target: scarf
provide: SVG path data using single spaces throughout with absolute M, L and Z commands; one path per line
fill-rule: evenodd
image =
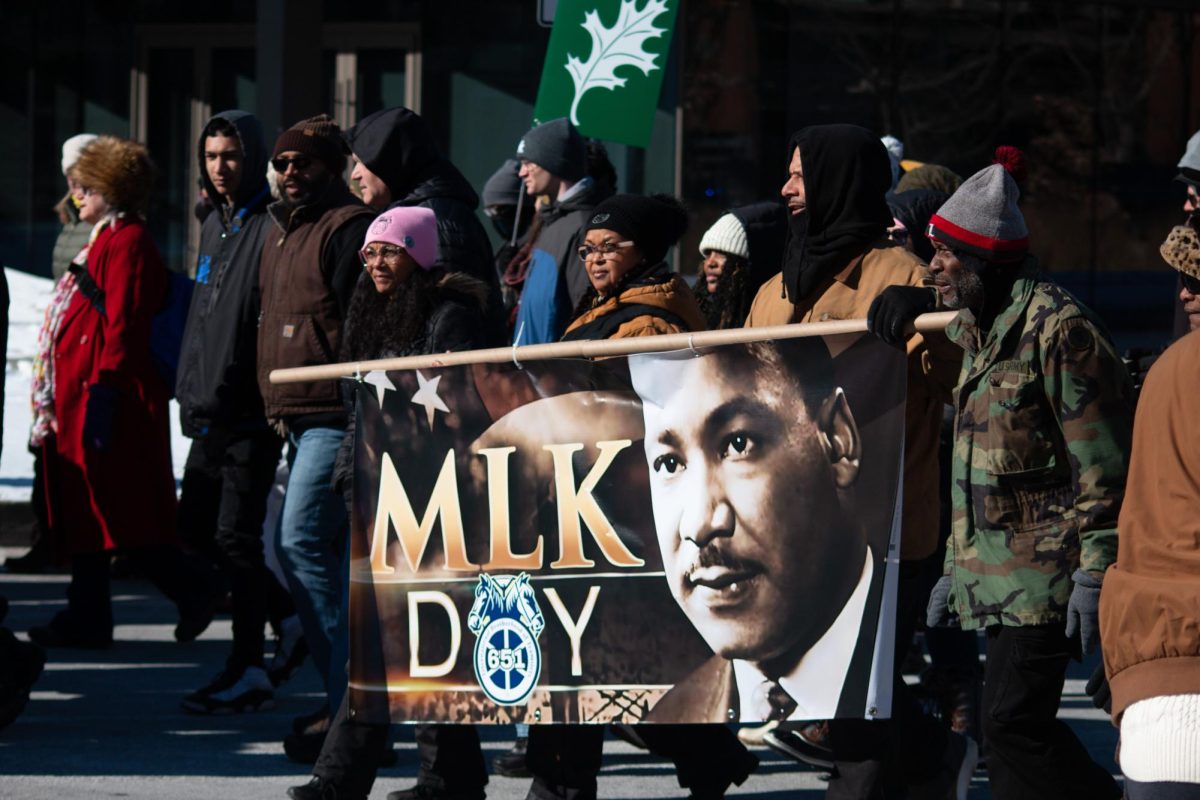
M 798 147 L 804 177 L 806 208 L 799 216 L 789 216 L 783 270 L 784 291 L 793 303 L 800 301 L 885 234 L 893 219 L 884 197 L 891 184 L 891 168 L 887 153 L 879 139 L 866 129 L 851 124 L 812 126 L 802 129 L 792 136 L 787 149 L 788 161 Z

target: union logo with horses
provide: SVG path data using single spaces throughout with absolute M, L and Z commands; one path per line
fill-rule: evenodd
M 541 652 L 536 640 L 546 625 L 527 572 L 512 576 L 490 576 L 482 572 L 475 593 L 475 601 L 467 618 L 467 627 L 477 636 L 473 661 L 478 682 L 486 695 L 500 705 L 515 705 L 524 701 L 538 681 L 541 667 Z

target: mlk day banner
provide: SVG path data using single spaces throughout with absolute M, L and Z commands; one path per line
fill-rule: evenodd
M 534 110 L 535 124 L 566 116 L 586 136 L 642 147 L 648 146 L 680 0 L 560 0 L 557 6 Z
M 852 334 L 750 343 L 589 361 L 566 359 L 371 373 L 359 384 L 351 549 L 351 707 L 358 719 L 395 722 L 505 723 L 714 722 L 889 716 L 906 372 L 904 354 L 869 335 Z

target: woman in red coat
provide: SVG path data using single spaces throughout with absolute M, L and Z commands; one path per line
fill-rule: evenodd
M 112 641 L 112 614 L 108 572 L 111 551 L 126 552 L 136 564 L 181 610 L 175 638 L 190 641 L 204 629 L 212 617 L 212 589 L 205 573 L 179 550 L 175 537 L 176 500 L 169 441 L 167 386 L 153 364 L 150 347 L 152 317 L 165 305 L 167 272 L 142 218 L 152 183 L 153 166 L 142 144 L 105 135 L 85 147 L 71 173 L 79 187 L 80 219 L 94 226 L 89 242 L 56 288 L 39 341 L 39 366 L 34 383 L 34 440 L 44 448 L 48 482 L 53 486 L 52 525 L 73 568 L 67 607 L 46 626 L 30 629 L 30 638 L 45 646 L 108 647 Z

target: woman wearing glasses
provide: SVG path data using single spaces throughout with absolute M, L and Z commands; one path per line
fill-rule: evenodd
M 434 266 L 440 258 L 436 212 L 420 206 L 390 208 L 375 219 L 368 228 L 360 255 L 368 280 L 359 280 L 346 315 L 340 361 L 353 362 L 482 348 L 499 344 L 498 331 L 492 331 L 486 309 L 489 287 L 484 282 L 460 272 L 447 272 Z M 387 724 L 361 723 L 349 717 L 346 693 L 326 735 L 310 784 L 290 788 L 288 796 L 301 800 L 329 797 L 364 798 L 370 793 L 380 761 L 387 748 Z M 481 793 L 488 779 L 477 734 L 472 726 L 417 725 L 415 732 L 422 764 L 417 783 L 443 785 L 450 789 Z M 334 466 L 333 485 L 344 496 L 349 511 L 352 495 L 355 418 L 352 399 L 347 398 L 348 425 Z
M 687 212 L 676 198 L 666 195 L 638 196 L 625 194 L 612 197 L 596 206 L 585 229 L 584 244 L 577 250 L 591 284 L 575 309 L 574 318 L 563 337 L 563 341 L 609 339 L 704 330 L 706 325 L 697 301 L 681 276 L 673 273 L 664 261 L 667 251 L 685 233 L 688 223 Z

